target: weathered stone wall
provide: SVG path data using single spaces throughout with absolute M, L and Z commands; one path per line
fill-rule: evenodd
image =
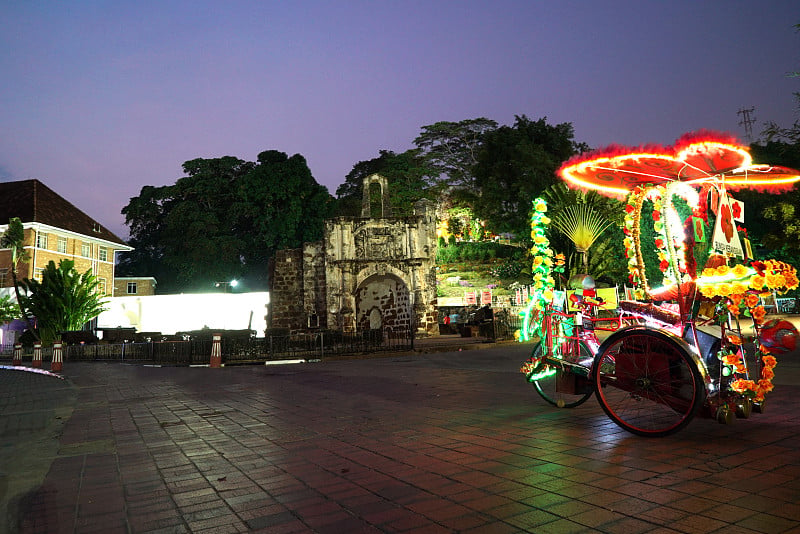
M 418 333 L 438 335 L 436 295 L 435 260 L 437 243 L 435 232 L 436 218 L 432 204 L 424 200 L 416 203 L 414 215 L 406 217 L 341 217 L 325 221 L 324 241 L 304 245 L 303 249 L 283 250 L 276 255 L 271 285 L 271 327 L 289 328 L 293 332 L 315 327 L 348 330 L 376 328 L 406 330 L 411 324 Z M 377 178 L 365 179 L 364 188 Z M 383 194 L 387 195 L 384 179 L 381 183 Z M 365 211 L 369 212 L 368 200 L 365 196 Z
M 287 328 L 294 332 L 304 328 L 303 319 L 304 313 L 302 293 L 303 279 L 303 255 L 301 249 L 288 249 L 277 251 L 270 289 L 270 300 L 271 304 L 269 324 L 271 328 Z

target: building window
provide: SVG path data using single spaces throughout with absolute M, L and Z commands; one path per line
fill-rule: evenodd
M 98 292 L 103 295 L 107 294 L 107 288 L 106 279 L 104 278 L 98 278 Z
M 81 248 L 81 256 L 86 257 L 91 257 L 91 244 L 87 243 L 82 243 Z
M 137 294 L 137 283 L 135 282 L 128 282 L 127 285 L 127 294 Z
M 100 261 L 107 261 L 108 259 L 108 249 L 104 247 L 100 247 L 98 250 L 98 256 Z
M 47 249 L 48 241 L 48 234 L 40 232 L 37 235 L 36 247 L 42 249 Z
M 68 238 L 59 236 L 57 239 L 57 252 L 62 253 L 66 254 L 67 252 L 67 239 Z
M 9 269 L 5 268 L 4 269 L 0 269 L 0 287 L 5 287 L 8 281 L 8 270 Z
M 34 279 L 35 279 L 41 282 L 43 279 L 43 273 L 44 269 L 42 268 L 36 268 L 34 271 Z

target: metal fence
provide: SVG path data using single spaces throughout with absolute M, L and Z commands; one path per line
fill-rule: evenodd
M 262 338 L 221 338 L 222 362 L 230 364 L 259 363 L 274 361 L 299 359 L 306 360 L 319 360 L 331 356 L 406 350 L 414 347 L 410 329 L 389 331 L 371 330 L 361 332 L 323 331 L 285 335 L 274 335 Z M 209 365 L 212 346 L 212 339 L 194 339 L 181 341 L 139 342 L 116 344 L 85 344 L 65 346 L 63 350 L 64 361 L 111 361 L 145 363 L 164 365 Z M 48 362 L 52 360 L 52 347 L 42 347 L 42 360 Z M 32 349 L 26 346 L 23 361 L 32 359 Z M 2 359 L 10 359 L 13 351 L 11 346 L 6 354 L 4 346 Z

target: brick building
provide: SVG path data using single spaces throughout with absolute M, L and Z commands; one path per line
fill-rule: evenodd
M 116 277 L 114 281 L 113 296 L 117 297 L 128 296 L 150 296 L 155 294 L 157 283 L 155 278 L 151 277 Z
M 0 234 L 6 231 L 10 218 L 17 217 L 23 222 L 25 248 L 30 257 L 29 262 L 17 264 L 18 278 L 41 278 L 42 271 L 51 259 L 57 264 L 63 259 L 74 260 L 77 272 L 85 272 L 90 269 L 100 282 L 100 290 L 110 297 L 114 286 L 115 252 L 133 250 L 106 228 L 36 179 L 22 181 L 0 182 Z M 0 249 L 0 288 L 13 286 L 11 275 L 11 252 L 7 249 Z

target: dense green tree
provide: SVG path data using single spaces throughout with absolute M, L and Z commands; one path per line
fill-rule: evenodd
M 72 260 L 61 260 L 58 266 L 51 260 L 43 271 L 41 281 L 25 278 L 20 284 L 26 289 L 27 294 L 22 296 L 21 307 L 27 313 L 37 318 L 38 331 L 42 342 L 48 344 L 60 338 L 61 332 L 79 330 L 103 311 L 103 297 L 99 292 L 99 280 L 88 270 L 82 274 L 77 271 Z
M 130 243 L 136 250 L 122 255 L 119 272 L 126 275 L 153 276 L 159 281 L 159 292 L 169 292 L 211 289 L 216 282 L 238 279 L 249 290 L 267 288 L 267 262 L 277 249 L 298 247 L 302 242 L 321 239 L 323 229 L 322 220 L 331 214 L 331 198 L 326 189 L 314 180 L 304 158 L 298 154 L 291 157 L 277 150 L 260 153 L 256 162 L 248 162 L 231 156 L 187 161 L 182 168 L 186 174 L 173 185 L 160 187 L 147 186 L 122 210 L 131 234 Z
M 517 116 L 512 126 L 503 126 L 485 134 L 474 172 L 478 194 L 471 203 L 476 216 L 484 220 L 495 232 L 515 234 L 518 238 L 529 235 L 529 213 L 532 200 L 548 187 L 558 182 L 556 171 L 563 162 L 580 151 L 587 149 L 586 145 L 577 143 L 574 139 L 574 131 L 571 123 L 564 123 L 553 126 L 547 123 L 545 118 L 533 121 L 524 116 Z
M 485 117 L 454 122 L 442 121 L 422 127 L 422 132 L 414 141 L 415 146 L 421 150 L 421 155 L 428 165 L 436 171 L 437 180 L 449 194 L 464 192 L 474 197 L 478 193 L 473 170 L 478 161 L 478 153 L 482 145 L 484 136 L 498 127 L 496 122 Z
M 337 188 L 337 216 L 361 216 L 363 179 L 373 174 L 383 175 L 388 181 L 390 203 L 393 216 L 406 216 L 413 213 L 413 204 L 423 198 L 436 199 L 438 194 L 431 177 L 437 172 L 421 157 L 420 149 L 413 149 L 399 154 L 386 150 L 381 150 L 378 157 L 356 163 L 345 178 L 345 182 Z
M 312 242 L 322 239 L 324 231 L 324 220 L 332 216 L 334 206 L 333 199 L 325 187 L 317 183 L 313 177 L 304 157 L 298 154 L 288 157 L 285 153 L 273 150 L 260 153 L 256 165 L 242 178 L 233 212 L 236 223 L 235 234 L 241 238 L 243 247 L 240 252 L 241 260 L 255 282 L 266 283 L 266 264 L 277 250 L 300 247 L 304 242 Z

